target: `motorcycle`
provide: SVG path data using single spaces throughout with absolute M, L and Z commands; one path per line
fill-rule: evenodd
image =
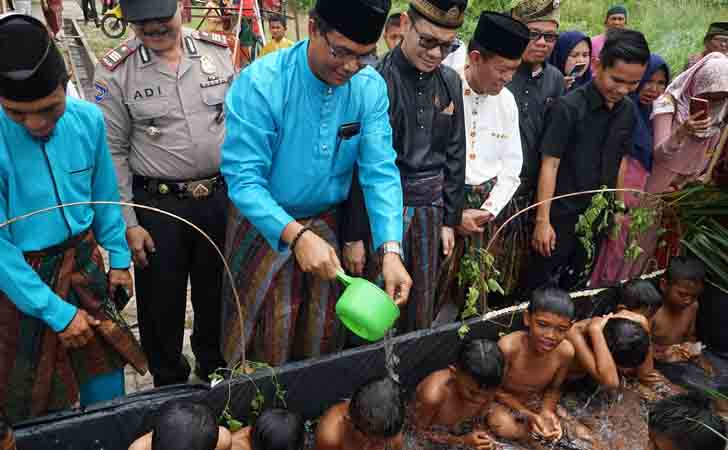
M 126 32 L 128 24 L 123 15 L 120 4 L 117 4 L 103 13 L 103 15 L 100 26 L 103 33 L 108 37 L 114 39 L 122 37 Z

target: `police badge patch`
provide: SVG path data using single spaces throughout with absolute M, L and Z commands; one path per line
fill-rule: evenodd
M 93 84 L 96 91 L 95 99 L 96 103 L 100 103 L 109 95 L 109 91 L 108 87 L 105 82 L 101 81 L 97 81 Z

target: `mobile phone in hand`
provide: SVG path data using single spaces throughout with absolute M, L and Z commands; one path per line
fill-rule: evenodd
M 581 63 L 576 65 L 575 66 L 572 70 L 569 75 L 571 77 L 575 77 L 577 76 L 586 68 L 587 64 L 585 63 Z
M 708 100 L 701 98 L 695 97 L 690 98 L 690 116 L 692 117 L 699 113 L 701 113 L 697 118 L 699 121 L 708 117 L 709 108 L 710 104 Z

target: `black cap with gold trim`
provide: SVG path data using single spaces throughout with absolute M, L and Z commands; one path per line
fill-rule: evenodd
M 316 13 L 330 26 L 338 32 L 355 42 L 364 45 L 376 44 L 381 35 L 391 7 L 391 0 L 317 0 L 315 8 Z
M 466 0 L 410 0 L 410 6 L 429 21 L 439 26 L 450 29 L 455 29 L 459 28 L 463 25 L 468 1 Z
M 52 94 L 59 86 L 63 82 L 69 78 L 63 57 L 50 38 L 46 28 L 38 19 L 30 16 L 18 14 L 10 14 L 0 18 L 0 55 L 4 55 L 0 59 L 0 97 L 13 101 L 26 102 L 33 101 L 44 98 Z
M 560 23 L 561 0 L 521 0 L 516 6 L 511 9 L 511 16 L 520 21 L 527 24 L 531 22 L 544 21 L 550 21 L 555 22 L 558 26 Z

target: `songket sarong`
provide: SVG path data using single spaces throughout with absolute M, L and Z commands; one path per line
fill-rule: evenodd
M 116 372 L 128 363 L 143 375 L 147 370 L 147 361 L 139 345 L 119 312 L 126 305 L 116 304 L 109 293 L 102 254 L 91 232 L 87 231 L 58 246 L 25 255 L 26 260 L 39 276 L 60 298 L 81 309 L 102 323 L 93 328 L 94 335 L 87 345 L 78 349 L 65 349 L 55 332 L 41 320 L 22 313 L 6 295 L 0 292 L 0 404 L 13 422 L 38 416 L 74 405 L 79 400 L 79 387 L 95 377 Z
M 513 197 L 497 217 L 484 226 L 484 231 L 470 236 L 456 235 L 456 241 L 453 253 L 444 263 L 438 284 L 438 307 L 449 302 L 463 308 L 467 287 L 461 284 L 458 276 L 463 258 L 469 255 L 475 257 L 476 249 L 486 249 L 499 227 L 514 215 L 527 206 L 526 197 Z M 490 246 L 489 253 L 495 257 L 494 268 L 501 274 L 496 278 L 508 297 L 516 291 L 522 270 L 522 265 L 528 252 L 529 238 L 527 214 L 523 214 L 504 227 Z M 465 185 L 465 209 L 479 209 L 486 201 L 497 182 L 497 177 L 477 186 Z M 481 292 L 481 301 L 486 298 Z
M 225 254 L 232 271 L 243 322 L 244 334 L 241 329 L 239 313 L 229 280 L 225 277 L 223 288 L 223 354 L 229 365 L 239 364 L 242 358 L 242 346 L 244 341 L 246 350 L 246 359 L 266 362 L 271 365 L 278 366 L 290 360 L 314 357 L 337 351 L 343 346 L 343 336 L 341 325 L 335 314 L 335 305 L 341 291 L 337 281 L 325 281 L 312 274 L 303 273 L 292 252 L 279 253 L 272 249 L 265 239 L 249 221 L 241 216 L 235 207 L 231 207 L 227 233 Z M 297 220 L 303 225 L 310 227 L 313 232 L 334 247 L 339 252 L 337 236 L 336 212 L 329 212 L 317 217 Z
M 398 333 L 430 328 L 438 311 L 436 307 L 436 295 L 437 279 L 442 260 L 441 231 L 444 219 L 444 203 L 442 195 L 444 180 L 443 174 L 420 178 L 402 177 L 402 184 L 404 197 L 403 224 L 403 239 L 402 246 L 404 265 L 413 282 L 407 305 L 402 308 L 402 314 L 396 326 Z M 371 249 L 370 254 L 375 256 L 367 259 L 367 278 L 384 287 L 380 263 L 376 250 Z

